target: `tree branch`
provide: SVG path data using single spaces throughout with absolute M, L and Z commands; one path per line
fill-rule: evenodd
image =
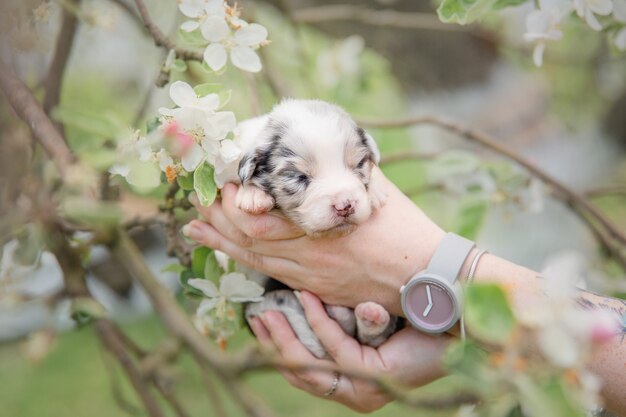
M 527 160 L 486 133 L 467 128 L 459 124 L 431 116 L 417 116 L 403 119 L 381 121 L 373 120 L 362 120 L 358 122 L 361 127 L 385 129 L 394 128 L 403 128 L 420 124 L 430 124 L 452 132 L 468 140 L 478 144 L 516 162 L 553 189 L 557 197 L 574 210 L 585 224 L 592 230 L 605 250 L 619 262 L 622 268 L 626 270 L 626 258 L 623 253 L 623 245 L 626 245 L 626 235 L 591 202 Z M 616 240 L 618 245 L 610 239 Z
M 67 146 L 64 139 L 25 84 L 18 78 L 12 70 L 0 62 L 0 87 L 4 92 L 7 99 L 12 108 L 23 121 L 26 122 L 35 138 L 43 147 L 46 152 L 53 161 L 61 175 L 65 175 L 69 166 L 73 164 L 75 159 L 69 148 Z
M 175 42 L 168 38 L 151 19 L 146 6 L 143 0 L 135 0 L 135 4 L 138 10 L 144 25 L 152 37 L 156 45 L 167 49 L 168 50 L 174 50 L 177 57 L 187 60 L 192 60 L 202 62 L 203 60 L 203 56 L 202 52 L 187 49 L 179 47 L 175 44 Z
M 118 333 L 112 329 L 116 327 L 109 321 L 105 319 L 99 319 L 94 325 L 96 333 L 107 350 L 116 357 L 148 412 L 151 417 L 166 417 L 149 388 L 140 372 L 135 365 L 132 358 L 126 350 L 123 341 L 118 338 Z
M 216 373 L 227 389 L 250 417 L 273 417 L 273 413 L 237 379 L 235 374 L 227 370 L 232 367 L 230 359 L 213 348 L 207 342 L 193 327 L 170 293 L 156 281 L 152 273 L 145 263 L 140 252 L 132 241 L 124 232 L 120 232 L 117 242 L 112 248 L 112 254 L 123 265 L 145 290 L 152 303 L 153 307 L 170 333 L 180 339 L 183 344 L 187 346 L 198 363 L 210 366 Z
M 59 104 L 62 87 L 63 78 L 66 66 L 70 56 L 78 23 L 78 18 L 74 12 L 64 6 L 62 14 L 62 21 L 60 30 L 57 39 L 54 56 L 49 68 L 45 84 L 45 94 L 43 102 L 43 109 L 46 114 L 50 114 L 51 110 Z M 64 133 L 64 129 L 62 123 L 54 123 L 62 136 Z M 70 0 L 74 8 L 78 7 L 80 0 Z
M 468 28 L 458 25 L 453 25 L 442 23 L 433 13 L 406 12 L 402 12 L 394 10 L 381 10 L 369 9 L 358 5 L 338 4 L 326 5 L 300 9 L 292 11 L 293 20 L 298 23 L 323 23 L 331 21 L 343 21 L 348 20 L 357 21 L 374 26 L 429 30 L 461 32 L 467 32 Z

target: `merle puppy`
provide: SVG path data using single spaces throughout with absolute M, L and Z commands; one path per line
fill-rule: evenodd
M 284 100 L 268 114 L 241 123 L 237 143 L 243 150 L 237 173 L 241 183 L 236 200 L 238 208 L 251 213 L 263 213 L 274 209 L 280 212 L 312 237 L 342 236 L 351 232 L 361 223 L 368 219 L 372 212 L 383 205 L 386 197 L 382 175 L 377 165 L 380 156 L 375 141 L 340 107 L 318 100 L 292 100 Z M 272 278 L 248 271 L 251 278 L 258 280 L 267 289 L 262 302 L 246 304 L 245 313 L 247 319 L 268 310 L 277 310 L 283 313 L 302 342 L 316 357 L 326 357 L 326 352 L 309 326 L 295 292 Z M 391 315 L 381 306 L 373 302 L 359 304 L 354 310 L 339 306 L 325 306 L 328 312 L 348 334 L 354 336 L 362 343 L 376 347 L 386 340 L 396 327 L 397 318 Z

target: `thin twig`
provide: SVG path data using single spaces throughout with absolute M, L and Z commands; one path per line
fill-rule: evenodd
M 62 136 L 51 121 L 26 85 L 18 78 L 12 70 L 0 62 L 0 87 L 4 92 L 7 100 L 13 109 L 22 120 L 26 122 L 36 140 L 41 144 L 48 155 L 53 161 L 61 174 L 64 175 L 69 167 L 73 164 L 75 159 Z
M 149 388 L 149 387 L 127 351 L 124 344 L 118 337 L 118 333 L 113 330 L 114 325 L 109 321 L 105 319 L 99 319 L 94 325 L 97 334 L 105 348 L 117 359 L 130 381 L 133 387 L 137 393 L 148 413 L 152 417 L 165 417 L 165 415 Z
M 76 13 L 63 7 L 61 28 L 60 28 L 56 43 L 55 52 L 48 71 L 45 84 L 45 94 L 43 102 L 43 108 L 46 114 L 50 114 L 50 111 L 59 104 L 64 74 L 66 66 L 70 56 L 78 23 L 78 19 Z M 55 125 L 63 137 L 64 131 L 64 126 L 60 123 L 55 123 Z M 79 6 L 80 0 L 69 0 L 76 9 Z
M 397 152 L 386 154 L 381 157 L 379 164 L 383 165 L 401 162 L 411 161 L 418 160 L 427 160 L 436 158 L 441 152 L 426 153 L 414 151 L 397 151 Z
M 431 116 L 417 116 L 404 119 L 379 121 L 375 120 L 360 120 L 358 125 L 368 128 L 403 128 L 420 124 L 430 124 L 452 132 L 466 139 L 479 144 L 491 150 L 516 162 L 553 189 L 557 197 L 573 209 L 588 227 L 596 232 L 594 233 L 606 251 L 614 257 L 625 270 L 626 268 L 626 258 L 622 252 L 622 245 L 626 244 L 626 235 L 591 202 L 524 158 L 520 155 L 499 142 L 487 133 L 470 129 L 459 124 Z M 598 230 L 596 222 L 602 227 L 602 231 Z M 614 239 L 619 243 L 618 245 L 610 239 Z
M 381 10 L 369 9 L 358 5 L 338 4 L 333 4 L 295 10 L 292 13 L 294 21 L 300 23 L 323 23 L 331 21 L 344 21 L 348 20 L 359 21 L 366 24 L 385 27 L 393 27 L 407 29 L 415 29 L 445 31 L 460 32 L 467 32 L 468 28 L 458 25 L 451 25 L 443 23 L 432 13 L 407 12 L 392 10 Z
M 615 185 L 615 186 L 600 187 L 589 190 L 585 192 L 585 196 L 589 198 L 594 198 L 608 196 L 626 196 L 626 186 Z
M 152 20 L 145 4 L 143 0 L 135 0 L 135 4 L 138 10 L 145 27 L 151 35 L 154 41 L 157 46 L 166 48 L 168 50 L 174 50 L 177 57 L 187 60 L 193 60 L 201 62 L 203 61 L 203 56 L 202 52 L 192 50 L 180 47 L 177 46 L 174 41 L 168 38 Z

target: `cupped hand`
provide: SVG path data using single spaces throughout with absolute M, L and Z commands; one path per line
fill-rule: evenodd
M 237 261 L 275 278 L 295 289 L 305 289 L 316 294 L 326 303 L 353 307 L 363 301 L 376 301 L 395 314 L 401 314 L 398 290 L 412 275 L 425 267 L 445 232 L 432 221 L 392 183 L 384 179 L 388 188 L 388 198 L 386 204 L 349 235 L 337 238 L 313 238 L 306 236 L 292 223 L 274 214 L 251 215 L 240 210 L 235 206 L 236 185 L 228 184 L 222 189 L 222 198 L 207 208 L 202 206 L 192 197 L 192 202 L 206 221 L 193 220 L 184 230 L 191 239 L 207 246 L 224 252 Z
M 448 334 L 434 337 L 419 332 L 411 328 L 406 328 L 395 334 L 387 341 L 377 348 L 360 345 L 356 340 L 344 333 L 337 323 L 328 316 L 320 300 L 312 294 L 303 291 L 300 297 L 308 322 L 333 360 L 321 360 L 314 357 L 296 337 L 289 324 L 281 313 L 274 311 L 265 312 L 261 318 L 252 319 L 251 326 L 260 343 L 271 349 L 276 349 L 282 361 L 292 366 L 278 369 L 291 385 L 317 396 L 337 401 L 355 410 L 362 412 L 369 412 L 380 408 L 392 399 L 372 379 L 354 378 L 350 374 L 389 378 L 399 383 L 414 388 L 428 383 L 444 375 L 441 365 L 441 355 L 452 338 Z M 326 370 L 333 365 L 346 371 L 340 378 L 335 392 L 329 396 L 324 395 L 332 385 L 334 376 Z

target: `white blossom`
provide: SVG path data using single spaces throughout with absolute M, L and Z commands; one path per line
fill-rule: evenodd
M 181 29 L 188 32 L 198 29 L 201 25 L 206 24 L 206 20 L 210 17 L 219 17 L 224 18 L 225 14 L 225 5 L 223 0 L 179 0 L 179 9 L 183 15 L 184 15 L 193 19 L 186 21 L 181 25 Z
M 244 274 L 235 272 L 223 275 L 220 280 L 220 286 L 219 290 L 211 280 L 201 279 L 191 279 L 187 281 L 189 285 L 201 291 L 206 298 L 200 304 L 196 313 L 197 316 L 204 316 L 221 303 L 232 302 L 240 303 L 245 302 L 257 302 L 262 300 L 263 288 L 255 282 L 247 279 Z
M 593 30 L 600 31 L 602 30 L 602 26 L 595 15 L 608 16 L 613 10 L 613 4 L 612 0 L 574 0 L 574 7 L 579 17 L 584 19 Z
M 543 1 L 541 9 L 530 12 L 526 18 L 526 24 L 527 32 L 523 35 L 526 41 L 534 43 L 533 60 L 536 66 L 542 66 L 544 53 L 547 41 L 556 41 L 561 39 L 563 34 L 558 26 L 565 15 L 571 11 L 571 4 L 564 4 L 560 1 Z
M 164 116 L 160 129 L 165 138 L 157 155 L 161 170 L 170 176 L 174 177 L 179 167 L 188 172 L 192 172 L 205 161 L 215 164 L 220 148 L 220 143 L 236 126 L 236 120 L 233 112 L 217 111 L 220 106 L 220 97 L 216 94 L 209 94 L 203 97 L 199 97 L 190 85 L 182 81 L 176 81 L 170 88 L 170 98 L 178 107 L 173 109 L 165 108 L 160 108 L 158 112 Z M 179 159 L 180 165 L 176 164 Z
M 264 26 L 255 23 L 249 24 L 242 20 L 238 21 L 243 25 L 232 34 L 230 29 L 224 20 L 215 18 L 210 21 L 214 24 L 202 28 L 202 36 L 210 42 L 204 52 L 204 59 L 211 69 L 215 71 L 219 71 L 226 65 L 228 53 L 232 63 L 237 67 L 245 71 L 252 72 L 258 72 L 263 68 L 260 59 L 254 49 L 263 45 L 267 39 L 267 30 Z

